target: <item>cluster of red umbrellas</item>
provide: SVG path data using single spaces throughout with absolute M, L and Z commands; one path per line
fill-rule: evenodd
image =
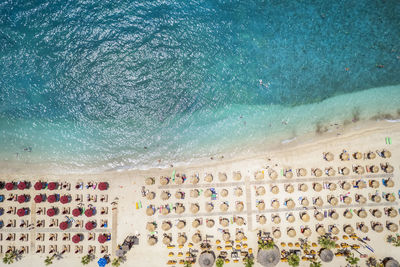
M 9 191 L 15 189 L 15 183 L 11 182 L 9 182 L 5 184 L 5 189 Z M 16 184 L 18 185 L 16 186 L 19 190 L 23 190 L 27 188 L 27 183 L 23 181 L 20 182 Z
M 99 190 L 103 191 L 108 189 L 108 185 L 109 186 L 107 182 L 100 182 L 98 185 Z

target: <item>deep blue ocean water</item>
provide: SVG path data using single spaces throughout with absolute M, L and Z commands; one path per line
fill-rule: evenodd
M 380 88 L 400 84 L 400 2 L 396 0 L 354 1 L 221 1 L 21 1 L 0 1 L 0 160 L 15 160 L 23 162 L 44 162 L 81 167 L 98 165 L 106 168 L 152 166 L 162 163 L 167 163 L 243 149 L 249 143 L 265 142 L 280 135 L 289 137 L 304 130 L 296 129 L 299 121 L 317 122 L 335 116 L 335 112 L 326 114 L 319 104 L 324 100 L 339 96 L 338 110 L 368 110 L 372 105 L 368 101 L 380 101 L 379 107 L 389 112 L 399 106 L 400 87 Z M 355 95 L 358 99 L 365 97 L 364 101 L 354 101 Z M 375 112 L 384 112 L 375 105 Z

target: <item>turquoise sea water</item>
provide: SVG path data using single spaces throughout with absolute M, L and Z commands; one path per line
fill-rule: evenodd
M 378 113 L 390 113 L 397 117 L 400 104 L 400 37 L 400 1 L 214 1 L 0 1 L 0 161 L 45 162 L 54 166 L 116 168 L 137 168 L 162 165 L 202 157 L 254 149 L 275 140 L 281 140 L 315 130 L 316 124 L 324 122 L 341 122 L 352 117 L 355 112 L 366 120 Z

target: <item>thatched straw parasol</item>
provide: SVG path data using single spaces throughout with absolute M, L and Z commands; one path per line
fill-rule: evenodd
M 393 173 L 394 169 L 393 166 L 392 166 L 387 163 L 385 164 L 387 165 L 382 165 L 383 167 L 382 169 L 387 173 Z
M 356 186 L 357 185 L 359 189 L 363 189 L 366 188 L 366 183 L 364 181 L 360 180 L 356 182 Z
M 233 175 L 233 179 L 237 181 L 241 180 L 242 176 L 240 172 L 234 172 Z
M 245 237 L 243 232 L 240 232 L 236 233 L 236 239 L 240 241 Z
M 288 170 L 287 168 L 284 172 L 284 176 L 289 179 L 291 179 L 293 177 L 293 173 L 290 168 Z
M 236 205 L 236 211 L 240 212 L 243 211 L 244 207 L 244 206 L 243 202 L 238 202 Z
M 207 212 L 212 212 L 214 208 L 213 204 L 211 203 L 207 203 L 205 208 Z
M 335 191 L 337 189 L 337 185 L 334 183 L 330 183 L 329 182 L 328 187 L 330 191 Z
M 279 192 L 279 187 L 277 186 L 272 186 L 271 188 L 271 192 L 274 194 L 278 194 Z
M 344 228 L 343 227 L 345 233 L 349 235 L 353 233 L 354 233 L 354 228 L 350 225 L 345 225 Z
M 265 210 L 265 205 L 264 201 L 260 201 L 257 206 L 258 210 L 261 211 Z
M 301 203 L 301 205 L 305 206 L 305 207 L 309 205 L 309 202 L 307 198 L 302 198 Z
M 367 212 L 365 210 L 361 209 L 357 212 L 357 215 L 361 218 L 366 218 L 367 216 Z
M 330 161 L 334 160 L 334 156 L 333 153 L 329 152 L 325 153 L 324 154 L 324 159 L 328 161 Z
M 373 152 L 371 151 L 367 153 L 367 158 L 370 159 L 375 159 L 376 158 L 376 154 Z
M 192 239 L 193 243 L 199 243 L 202 239 L 200 234 L 199 233 L 195 233 L 194 235 L 193 233 Z
M 209 219 L 208 221 L 207 219 L 206 226 L 210 228 L 211 228 L 215 225 L 215 221 L 211 219 Z
M 229 241 L 230 239 L 230 233 L 228 232 L 224 232 L 223 236 L 223 240 L 225 241 Z
M 372 195 L 371 198 L 371 200 L 377 203 L 379 203 L 381 200 L 382 199 L 381 196 L 377 195 Z
M 350 169 L 346 167 L 344 167 L 341 169 L 341 173 L 346 176 L 347 175 L 351 174 L 350 173 Z
M 259 188 L 258 186 L 256 190 L 257 194 L 258 195 L 263 195 L 267 192 L 266 191 L 264 186 L 259 186 Z
M 211 189 L 206 189 L 204 192 L 204 196 L 207 197 L 211 197 L 212 196 L 212 192 Z
M 195 219 L 192 223 L 192 227 L 194 228 L 198 228 L 196 227 L 200 226 L 200 220 L 199 219 Z
M 275 199 L 276 200 L 273 200 L 271 204 L 272 208 L 277 209 L 278 209 L 280 205 L 279 201 Z
M 398 214 L 397 210 L 395 208 L 391 207 L 387 209 L 388 216 L 392 218 L 396 217 Z
M 373 230 L 379 233 L 383 231 L 383 227 L 381 223 L 373 223 L 372 226 L 373 224 L 372 228 Z
M 342 152 L 340 155 L 340 159 L 343 161 L 345 161 L 349 160 L 349 153 L 345 152 Z
M 390 222 L 389 221 L 386 225 L 388 230 L 390 230 L 392 232 L 397 232 L 398 230 L 398 225 L 394 223 Z
M 358 160 L 362 159 L 362 153 L 358 152 L 355 152 L 353 155 L 354 158 Z
M 304 227 L 303 234 L 306 238 L 307 237 L 311 236 L 312 232 L 310 228 L 306 227 L 305 229 Z
M 175 198 L 178 199 L 183 199 L 184 195 L 184 193 L 180 191 L 177 191 L 175 194 Z
M 294 192 L 294 188 L 292 184 L 287 185 L 285 187 L 285 191 L 288 193 L 293 193 Z
M 310 218 L 310 217 L 307 212 L 303 212 L 300 216 L 302 221 L 307 222 L 309 222 Z
M 171 243 L 172 239 L 171 240 L 170 236 L 166 236 L 168 235 L 164 236 L 163 240 L 163 244 L 168 245 Z
M 387 150 L 383 150 L 382 153 L 383 157 L 386 158 L 390 158 L 391 156 L 391 152 Z
M 161 177 L 160 180 L 160 184 L 163 185 L 167 185 L 169 182 L 169 178 L 165 177 Z
M 329 203 L 333 206 L 336 206 L 338 203 L 339 202 L 337 198 L 336 197 L 332 197 L 329 199 Z
M 191 208 L 190 209 L 193 214 L 196 214 L 199 210 L 199 205 L 197 204 L 192 203 L 191 206 Z
M 168 208 L 164 207 L 162 207 L 161 212 L 162 210 L 162 215 L 167 215 L 171 212 L 170 211 Z
M 154 193 L 156 192 L 150 192 L 146 194 L 146 198 L 149 200 L 153 200 L 154 199 L 156 194 Z
M 155 183 L 155 179 L 152 177 L 147 177 L 145 181 L 146 185 L 153 185 Z
M 266 217 L 263 215 L 262 214 L 259 218 L 259 223 L 261 224 L 265 224 L 267 221 Z
M 325 235 L 326 233 L 325 229 L 322 225 L 318 225 L 320 226 L 317 226 L 316 231 L 319 235 Z
M 357 201 L 359 204 L 363 204 L 366 203 L 367 199 L 362 195 L 356 194 L 356 196 L 355 196 Z
M 386 187 L 392 188 L 393 186 L 394 188 L 394 183 L 393 179 L 390 178 L 386 180 Z
M 190 192 L 190 196 L 193 198 L 195 198 L 199 197 L 199 190 L 195 189 L 192 189 Z
M 227 181 L 227 177 L 226 173 L 219 173 L 218 176 L 220 182 L 224 182 Z
M 314 191 L 319 192 L 321 191 L 323 187 L 322 186 L 320 183 L 314 183 L 313 186 Z
M 177 240 L 178 245 L 182 246 L 186 243 L 187 239 L 185 235 L 180 235 Z
M 148 243 L 151 247 L 152 246 L 156 244 L 157 242 L 157 238 L 153 236 L 151 236 L 150 238 L 149 236 Z
M 338 227 L 334 226 L 332 226 L 331 229 L 331 233 L 335 235 L 339 234 L 340 231 Z
M 297 170 L 298 176 L 303 176 L 303 177 L 307 175 L 307 170 L 304 168 L 300 168 Z
M 339 214 L 334 210 L 330 213 L 330 217 L 335 220 L 337 220 L 339 218 Z
M 269 172 L 269 175 L 270 179 L 275 180 L 278 178 L 278 173 L 275 171 L 271 169 Z
M 277 216 L 273 216 L 273 222 L 276 224 L 280 224 L 281 220 L 279 215 L 275 215 Z
M 254 174 L 256 175 L 254 175 L 256 180 L 263 180 L 264 178 L 264 172 L 260 171 L 259 171 Z
M 198 184 L 199 180 L 198 176 L 196 175 L 192 175 L 190 181 L 191 184 Z
M 363 167 L 359 165 L 355 167 L 355 171 L 356 173 L 361 175 L 364 174 L 365 170 L 364 167 Z
M 177 228 L 179 229 L 183 229 L 186 225 L 186 221 L 182 220 L 180 220 L 177 224 Z
M 291 228 L 287 231 L 287 235 L 292 238 L 296 236 L 296 231 L 292 228 Z
M 324 202 L 323 201 L 320 197 L 317 197 L 314 202 L 315 205 L 319 207 L 322 207 Z
M 280 253 L 279 249 L 275 246 L 273 249 L 269 249 L 265 250 L 262 249 L 258 250 L 257 257 L 257 262 L 263 266 L 268 267 L 272 267 L 276 265 L 280 262 Z
M 234 192 L 237 197 L 238 197 L 242 196 L 243 192 L 242 188 L 239 187 L 235 189 L 235 192 Z
M 226 212 L 227 211 L 229 207 L 228 204 L 224 203 L 223 202 L 220 206 L 220 210 L 224 212 Z
M 286 219 L 288 219 L 286 220 L 290 223 L 293 223 L 295 221 L 295 217 L 291 214 L 289 214 Z
M 154 209 L 152 207 L 148 207 L 146 210 L 146 214 L 147 216 L 151 216 L 154 215 Z
M 373 166 L 370 166 L 369 170 L 373 173 L 378 173 L 379 171 L 379 167 L 375 165 L 371 165 Z
M 152 222 L 148 222 L 146 225 L 146 229 L 151 232 L 155 231 L 156 227 L 154 223 Z
M 183 176 L 182 178 L 180 175 L 176 175 L 175 179 L 175 183 L 179 185 L 183 184 L 184 182 Z
M 334 167 L 330 167 L 326 169 L 326 172 L 328 176 L 333 176 L 337 173 L 336 172 L 333 168 Z
M 375 189 L 379 187 L 380 183 L 379 185 L 379 181 L 375 180 L 371 180 L 370 182 L 370 186 L 371 188 L 375 188 Z
M 308 186 L 305 184 L 303 183 L 299 185 L 299 190 L 303 192 L 306 192 L 308 190 Z
M 333 260 L 334 256 L 333 252 L 329 249 L 322 249 L 319 254 L 319 256 L 321 259 L 321 261 L 326 262 L 331 262 Z
M 318 177 L 322 176 L 323 173 L 321 169 L 317 168 L 316 169 L 315 168 L 313 172 L 316 177 Z
M 295 206 L 295 202 L 291 199 L 290 199 L 286 201 L 286 207 L 289 209 L 293 209 Z
M 360 226 L 360 229 L 363 233 L 367 233 L 369 230 L 368 226 L 366 226 L 363 222 Z
M 316 220 L 321 221 L 325 218 L 324 217 L 323 213 L 322 213 L 318 211 L 318 212 L 315 213 L 314 216 L 316 219 Z
M 227 189 L 222 189 L 220 195 L 223 197 L 227 197 L 229 193 Z
M 383 217 L 382 216 L 382 212 L 378 209 L 374 209 L 370 211 L 373 216 L 377 218 Z
M 185 207 L 182 205 L 178 205 L 180 206 L 176 207 L 175 211 L 177 214 L 181 214 L 185 211 Z
M 213 181 L 213 177 L 212 174 L 207 174 L 204 179 L 205 181 L 206 182 L 212 183 L 211 182 Z
M 169 199 L 169 195 L 167 191 L 162 191 L 161 195 L 160 196 L 162 200 L 168 200 Z
M 395 200 L 395 196 L 392 194 L 388 193 L 385 195 L 385 199 L 389 202 L 394 202 Z
M 341 186 L 342 186 L 342 189 L 347 190 L 349 190 L 351 188 L 351 184 L 347 182 L 343 182 Z
M 344 196 L 343 199 L 344 203 L 348 205 L 350 205 L 352 201 L 352 198 L 349 196 Z
M 226 218 L 222 218 L 220 221 L 220 225 L 224 227 L 228 227 L 229 225 L 229 220 Z
M 274 239 L 275 238 L 280 238 L 281 236 L 281 231 L 279 229 L 275 229 L 273 232 Z
M 243 217 L 237 217 L 236 222 L 237 225 L 240 226 L 244 225 L 244 221 L 245 222 Z

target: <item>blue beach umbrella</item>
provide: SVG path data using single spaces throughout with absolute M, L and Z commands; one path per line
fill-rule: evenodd
M 107 262 L 108 261 L 104 258 L 100 258 L 97 263 L 98 263 L 99 267 L 103 267 L 106 266 Z

